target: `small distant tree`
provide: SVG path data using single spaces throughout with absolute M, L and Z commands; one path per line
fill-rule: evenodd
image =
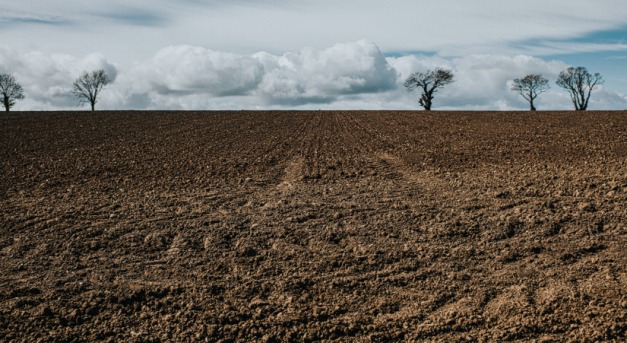
M 438 68 L 433 71 L 428 69 L 426 72 L 419 72 L 413 73 L 405 80 L 404 85 L 407 89 L 409 93 L 418 87 L 422 92 L 418 103 L 426 110 L 430 112 L 435 94 L 439 88 L 454 82 L 454 75 L 452 70 Z
M 529 102 L 530 107 L 530 111 L 537 111 L 534 105 L 534 101 L 538 96 L 538 95 L 545 92 L 550 88 L 548 84 L 549 80 L 538 74 L 530 74 L 521 79 L 513 79 L 513 85 L 512 90 L 517 92 L 525 99 Z
M 72 93 L 78 98 L 79 104 L 90 103 L 92 112 L 94 111 L 98 96 L 102 90 L 110 81 L 105 71 L 101 69 L 101 70 L 92 71 L 92 73 L 86 72 L 73 83 L 73 89 Z
M 2 74 L 0 77 L 0 99 L 5 107 L 6 112 L 9 112 L 11 108 L 15 105 L 15 101 L 18 100 L 24 99 L 23 90 L 22 86 L 18 83 L 13 75 L 7 74 Z
M 575 107 L 575 110 L 582 111 L 586 110 L 588 106 L 591 93 L 595 87 L 604 83 L 602 76 L 598 73 L 592 74 L 584 67 L 570 67 L 562 72 L 561 71 L 556 82 L 558 85 L 566 90 L 570 93 L 571 99 Z

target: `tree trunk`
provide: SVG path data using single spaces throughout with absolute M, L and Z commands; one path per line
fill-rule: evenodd
M 421 99 L 420 103 L 426 111 L 431 111 L 433 97 L 432 94 L 432 90 L 430 91 L 426 89 L 424 89 L 424 91 L 421 97 Z
M 421 106 L 425 109 L 423 110 L 430 111 L 431 109 L 431 101 L 427 96 L 426 94 L 423 94 L 419 102 L 420 106 Z
M 7 96 L 4 96 L 3 101 L 3 103 L 5 107 L 5 111 L 8 112 L 9 112 L 10 108 L 9 104 L 9 100 Z
M 579 105 L 578 106 L 578 110 L 583 111 L 585 111 L 587 108 L 587 104 L 584 91 L 582 88 L 582 86 L 579 86 L 578 96 L 577 97 Z
M 91 111 L 95 111 L 95 103 L 93 102 L 91 102 Z
M 533 98 L 531 98 L 530 103 L 530 111 L 536 111 L 536 109 L 533 102 Z
M 585 111 L 587 108 L 587 104 L 581 103 L 576 106 L 578 111 Z

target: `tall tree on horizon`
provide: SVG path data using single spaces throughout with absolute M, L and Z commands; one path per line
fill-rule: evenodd
M 517 78 L 513 80 L 513 85 L 511 89 L 518 92 L 521 96 L 529 102 L 530 107 L 530 111 L 536 111 L 536 107 L 534 105 L 534 101 L 538 96 L 540 94 L 546 92 L 550 88 L 548 84 L 548 80 L 539 74 L 530 74 L 521 79 Z
M 592 74 L 584 67 L 570 67 L 560 73 L 556 82 L 561 87 L 570 93 L 571 99 L 577 111 L 585 111 L 588 107 L 589 101 L 591 94 L 595 87 L 604 83 L 602 76 L 598 73 Z
M 427 111 L 431 110 L 434 97 L 434 93 L 436 93 L 439 88 L 454 82 L 454 75 L 452 70 L 438 68 L 434 70 L 428 70 L 425 72 L 419 72 L 413 73 L 405 80 L 404 85 L 409 93 L 418 87 L 422 92 L 418 103 Z
M 72 93 L 78 98 L 79 104 L 90 103 L 92 111 L 95 111 L 95 106 L 98 96 L 104 87 L 111 82 L 105 71 L 101 69 L 90 73 L 86 72 L 77 79 L 73 84 L 73 89 Z

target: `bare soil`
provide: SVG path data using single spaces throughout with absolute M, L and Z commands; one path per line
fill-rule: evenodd
M 307 341 L 328 340 L 374 342 L 397 341 L 624 341 L 627 325 L 627 112 L 240 112 L 99 112 L 9 113 L 0 115 L 0 341 L 221 341 Z

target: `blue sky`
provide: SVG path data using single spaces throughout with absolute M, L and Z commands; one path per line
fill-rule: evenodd
M 412 72 L 441 67 L 454 69 L 457 81 L 437 94 L 434 109 L 526 109 L 525 101 L 510 91 L 512 79 L 531 73 L 541 73 L 551 80 L 552 89 L 538 99 L 538 109 L 572 109 L 568 95 L 554 84 L 558 72 L 571 65 L 581 65 L 604 76 L 607 83 L 592 96 L 591 109 L 627 109 L 627 4 L 625 0 L 532 0 L 513 2 L 497 0 L 384 1 L 366 0 L 253 0 L 91 0 L 21 0 L 0 2 L 0 28 L 3 38 L 0 44 L 0 72 L 14 74 L 24 87 L 26 99 L 17 103 L 15 109 L 76 109 L 76 102 L 69 94 L 72 81 L 84 71 L 103 67 L 116 79 L 102 94 L 98 108 L 234 109 L 288 108 L 397 109 L 417 108 L 418 94 L 408 94 L 402 87 L 403 80 Z
M 592 72 L 598 72 L 602 74 L 606 82 L 605 87 L 627 94 L 627 51 L 624 47 L 627 42 L 627 25 L 616 29 L 593 32 L 574 39 L 567 40 L 566 43 L 579 44 L 603 44 L 608 45 L 608 49 L 603 49 L 588 51 L 582 48 L 583 51 L 572 52 L 568 51 L 560 54 L 550 54 L 542 57 L 550 59 L 560 59 L 572 65 L 577 65 L 586 66 Z M 611 50 L 610 46 L 616 46 L 615 50 Z

